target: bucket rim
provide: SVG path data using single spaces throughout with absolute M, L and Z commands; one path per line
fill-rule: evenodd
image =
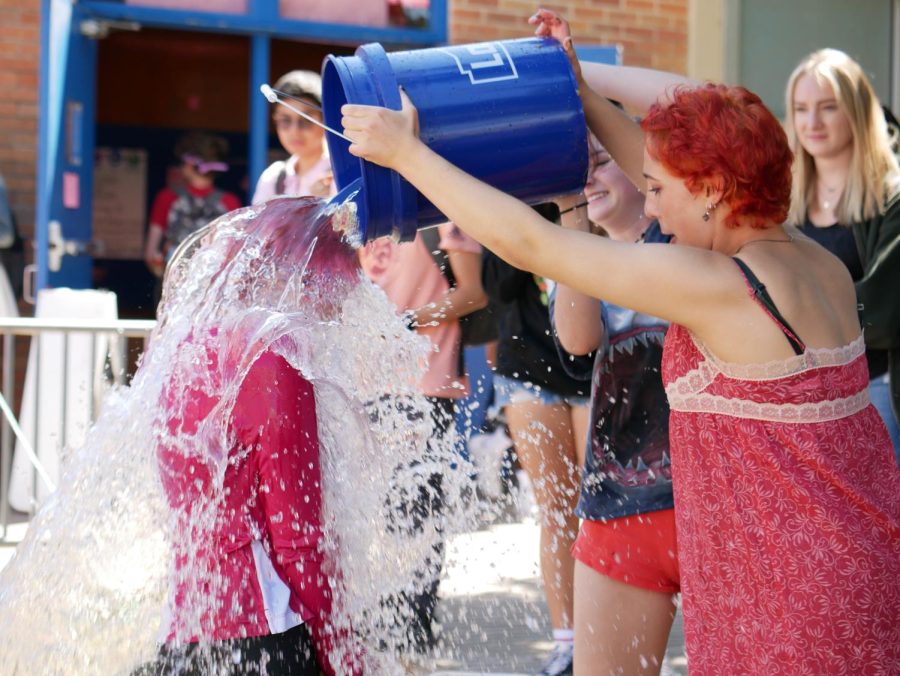
M 357 177 L 362 179 L 362 189 L 358 199 L 360 232 L 365 242 L 383 236 L 392 236 L 400 241 L 409 241 L 415 238 L 418 223 L 417 218 L 418 191 L 395 171 L 349 154 L 349 144 L 339 138 L 327 139 L 333 165 L 340 161 L 344 170 L 340 172 L 339 190 L 348 185 Z M 399 111 L 401 104 L 399 84 L 385 49 L 380 43 L 369 43 L 359 46 L 352 56 L 327 55 L 323 63 L 323 112 L 330 117 L 339 116 L 339 109 L 335 112 L 325 99 L 333 89 L 332 79 L 336 78 L 345 102 L 379 106 Z M 346 172 L 346 165 L 358 166 L 358 171 Z

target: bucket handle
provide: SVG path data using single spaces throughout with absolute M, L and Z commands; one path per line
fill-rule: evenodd
M 273 89 L 267 84 L 260 85 L 260 91 L 270 103 L 279 104 L 291 110 L 307 120 L 327 131 L 340 137 L 350 143 L 353 141 L 340 132 L 328 126 L 292 105 L 279 95 L 280 93 Z

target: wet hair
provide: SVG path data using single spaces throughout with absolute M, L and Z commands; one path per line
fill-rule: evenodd
M 250 259 L 261 258 L 269 261 L 277 272 L 276 277 L 283 272 L 288 276 L 293 275 L 301 266 L 305 266 L 305 275 L 321 278 L 331 278 L 356 281 L 361 268 L 357 254 L 342 232 L 336 231 L 332 226 L 332 218 L 322 213 L 322 202 L 319 198 L 306 197 L 294 199 L 278 199 L 269 201 L 254 219 L 243 222 L 240 227 L 229 231 L 227 247 L 229 259 L 238 256 L 246 256 Z
M 322 83 L 320 75 L 312 71 L 306 70 L 293 70 L 281 76 L 274 85 L 274 89 L 294 97 L 308 100 L 321 108 L 322 102 Z
M 835 212 L 839 222 L 847 224 L 871 218 L 883 212 L 888 199 L 900 189 L 900 169 L 892 147 L 884 114 L 873 88 L 859 64 L 843 52 L 835 49 L 821 49 L 807 56 L 792 73 L 786 86 L 786 113 L 787 131 L 794 154 L 794 191 L 790 205 L 789 222 L 799 224 L 805 222 L 808 206 L 815 196 L 816 171 L 814 158 L 803 148 L 795 131 L 794 118 L 794 94 L 798 80 L 807 75 L 812 75 L 820 85 L 828 83 L 833 91 L 839 108 L 847 116 L 853 139 L 853 152 L 845 190 L 836 206 Z
M 688 190 L 695 195 L 708 188 L 723 191 L 723 202 L 731 208 L 725 224 L 737 227 L 743 221 L 756 228 L 765 228 L 767 222 L 782 223 L 787 216 L 790 197 L 792 155 L 782 126 L 757 95 L 742 87 L 708 84 L 697 87 L 680 87 L 673 91 L 671 102 L 654 104 L 640 125 L 647 135 L 647 151 L 671 173 L 683 180 Z
M 357 282 L 361 268 L 357 252 L 348 242 L 343 232 L 334 230 L 332 217 L 322 212 L 322 202 L 319 198 L 306 197 L 294 199 L 278 199 L 267 202 L 263 211 L 253 220 L 244 224 L 228 236 L 235 238 L 228 244 L 232 251 L 228 256 L 247 256 L 251 259 L 259 257 L 271 263 L 270 279 L 264 282 L 256 280 L 256 285 L 281 284 L 302 269 L 305 281 L 315 280 L 317 284 Z
M 184 161 L 185 156 L 196 158 L 205 163 L 224 163 L 228 155 L 229 145 L 226 139 L 217 135 L 201 131 L 192 131 L 179 138 L 175 145 L 174 152 L 180 161 Z M 214 173 L 214 170 L 205 173 Z
M 316 242 L 312 253 L 307 264 L 306 273 L 311 276 L 332 277 L 336 279 L 354 281 L 358 280 L 361 270 L 361 266 L 357 252 L 349 243 L 344 233 L 335 230 L 328 218 L 325 222 L 320 224 L 316 231 Z
M 323 212 L 323 201 L 312 196 L 287 199 L 273 199 L 258 207 L 250 207 L 229 212 L 210 223 L 208 232 L 199 245 L 172 260 L 166 271 L 160 317 L 162 322 L 172 314 L 170 307 L 192 306 L 191 313 L 203 306 L 244 308 L 259 307 L 293 312 L 302 307 L 321 316 L 333 315 L 349 291 L 361 282 L 361 268 L 357 253 L 343 234 L 333 229 L 334 217 Z M 204 271 L 201 277 L 194 277 L 193 285 L 185 291 L 185 280 L 199 269 Z

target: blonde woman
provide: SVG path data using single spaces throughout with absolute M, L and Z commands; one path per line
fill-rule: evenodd
M 896 419 L 900 406 L 900 301 L 895 294 L 900 285 L 900 168 L 892 150 L 882 108 L 860 65 L 846 54 L 834 49 L 822 49 L 807 56 L 789 77 L 786 93 L 788 133 L 794 155 L 794 182 L 788 221 L 840 258 L 850 271 L 857 293 L 871 377 L 870 396 L 889 429 L 896 453 L 900 453 L 900 432 Z

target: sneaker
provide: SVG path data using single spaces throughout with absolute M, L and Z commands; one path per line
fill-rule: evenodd
M 573 673 L 573 647 L 572 643 L 566 644 L 557 643 L 544 665 L 538 676 L 571 676 Z
M 398 660 L 404 676 L 427 676 L 433 673 L 434 669 L 434 659 L 429 655 L 411 653 L 400 656 Z

